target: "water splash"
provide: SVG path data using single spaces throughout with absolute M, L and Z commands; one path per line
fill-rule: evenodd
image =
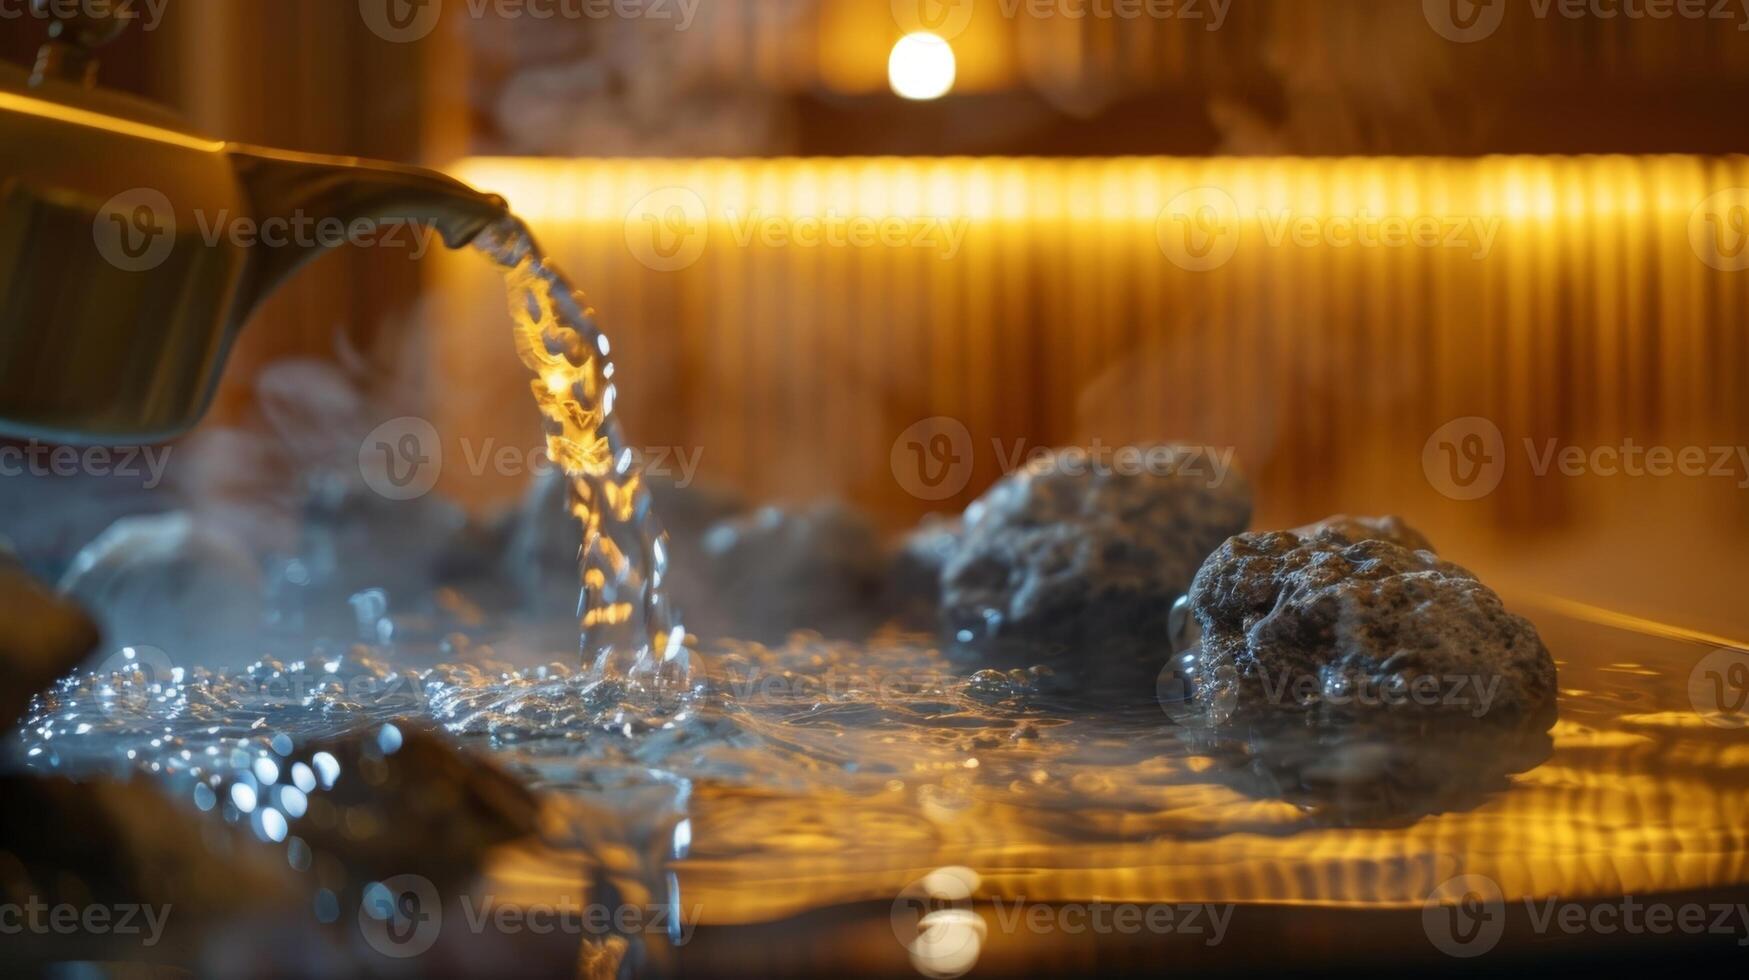
M 609 340 L 597 327 L 582 295 L 547 263 L 523 222 L 508 216 L 481 234 L 474 245 L 502 268 L 508 291 L 518 354 L 536 377 L 530 388 L 546 422 L 547 454 L 570 478 L 570 508 L 585 530 L 580 555 L 582 589 L 578 607 L 583 657 L 597 679 L 616 679 L 662 691 L 685 691 L 691 686 L 691 658 L 684 626 L 666 591 L 667 539 L 659 525 L 636 453 L 627 443 L 613 412 L 617 395 Z

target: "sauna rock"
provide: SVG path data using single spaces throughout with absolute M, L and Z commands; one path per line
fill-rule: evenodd
M 928 629 L 939 615 L 942 571 L 960 545 L 965 527 L 960 519 L 929 515 L 923 522 L 902 537 L 893 548 L 889 568 L 889 602 L 904 625 Z
M 1186 655 L 1197 707 L 1214 723 L 1271 712 L 1304 712 L 1330 720 L 1382 715 L 1552 720 L 1556 667 L 1533 625 L 1506 609 L 1498 596 L 1471 573 L 1426 551 L 1412 551 L 1381 538 L 1354 541 L 1326 528 L 1310 536 L 1292 531 L 1243 534 L 1230 539 L 1201 567 L 1188 600 L 1201 631 L 1201 642 Z
M 1334 535 L 1353 543 L 1369 540 L 1385 540 L 1411 551 L 1435 551 L 1434 546 L 1425 536 L 1395 515 L 1375 517 L 1357 517 L 1346 515 L 1336 515 L 1292 530 L 1295 534 L 1308 538 L 1327 534 Z
M 445 580 L 445 573 L 467 563 L 471 524 L 462 508 L 435 493 L 404 501 L 389 500 L 355 479 L 327 475 L 314 478 L 303 502 L 299 549 L 311 577 L 310 604 L 322 629 L 334 629 L 350 620 L 347 598 L 366 589 L 383 588 L 397 605 L 427 593 Z
M 1119 466 L 1076 449 L 1054 451 L 1001 480 L 966 510 L 964 534 L 941 573 L 942 620 L 950 635 L 962 642 L 1014 641 L 1083 648 L 1090 643 L 1115 640 L 1164 643 L 1169 612 L 1174 600 L 1186 591 L 1203 560 L 1228 537 L 1245 529 L 1252 509 L 1248 482 L 1233 466 L 1217 466 L 1203 449 L 1167 445 L 1142 448 L 1143 467 Z
M 235 660 L 252 654 L 246 647 L 262 626 L 261 574 L 253 556 L 235 540 L 184 511 L 121 519 L 79 552 L 59 588 L 91 610 L 102 625 L 109 646 L 152 646 L 162 649 L 174 662 L 186 662 L 184 658 Z
M 800 508 L 768 507 L 713 526 L 702 541 L 707 575 L 727 620 L 714 625 L 719 632 L 746 639 L 779 640 L 795 629 L 815 629 L 831 635 L 852 635 L 866 631 L 879 620 L 886 565 L 877 534 L 867 518 L 839 502 L 824 502 Z

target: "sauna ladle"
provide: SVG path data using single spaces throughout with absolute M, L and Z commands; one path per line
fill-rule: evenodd
M 437 231 L 450 248 L 462 247 L 505 212 L 505 202 L 436 172 L 379 162 L 278 151 L 215 140 L 190 131 L 162 107 L 97 87 L 91 48 L 114 35 L 113 24 L 56 22 L 34 72 L 0 65 L 0 436 L 65 443 L 128 445 L 164 441 L 192 428 L 209 406 L 233 339 L 260 302 L 304 263 L 338 243 L 330 232 L 362 222 L 408 221 Z M 242 221 L 263 233 L 252 237 L 226 233 Z

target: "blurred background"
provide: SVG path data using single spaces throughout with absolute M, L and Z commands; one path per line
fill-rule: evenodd
M 786 503 L 840 496 L 897 532 L 931 511 L 958 512 L 1028 448 L 1074 443 L 1115 447 L 1171 439 L 1233 450 L 1258 489 L 1257 526 L 1291 526 L 1336 512 L 1401 514 L 1502 590 L 1549 594 L 1730 637 L 1749 633 L 1738 595 L 1749 541 L 1749 250 L 1749 170 L 1740 111 L 1749 90 L 1749 9 L 1708 3 L 1652 16 L 1642 4 L 1525 5 L 1465 0 L 624 0 L 376 0 L 263 4 L 164 0 L 104 53 L 103 83 L 167 103 L 205 133 L 272 146 L 427 163 L 504 195 L 590 296 L 614 345 L 629 438 L 655 455 L 697 460 L 691 479 Z M 495 275 L 479 257 L 377 249 L 333 252 L 282 290 L 244 334 L 198 446 L 315 392 L 272 367 L 325 361 L 353 377 L 382 421 L 408 414 L 432 420 L 447 460 L 437 490 L 477 513 L 510 504 L 525 488 L 526 467 L 477 462 L 505 445 L 526 457 L 542 444 Z M 254 493 L 247 455 L 190 452 L 213 467 L 182 484 L 215 504 Z M 42 24 L 20 16 L 6 20 L 0 56 L 28 64 L 42 38 Z

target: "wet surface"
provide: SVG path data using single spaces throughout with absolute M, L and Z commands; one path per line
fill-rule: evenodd
M 359 647 L 301 663 L 263 663 L 232 676 L 186 669 L 150 684 L 135 666 L 107 676 L 77 675 L 40 700 L 12 745 L 34 771 L 147 772 L 199 810 L 256 827 L 266 847 L 298 833 L 296 817 L 261 819 L 274 787 L 301 780 L 303 745 L 347 731 L 373 731 L 385 721 L 445 728 L 540 796 L 549 814 L 537 842 L 498 855 L 489 876 L 508 894 L 579 888 L 579 878 L 553 872 L 553 854 L 570 854 L 580 870 L 619 852 L 615 874 L 664 894 L 714 925 L 772 921 L 827 907 L 892 897 L 928 870 L 952 864 L 977 869 L 986 893 L 1046 901 L 1105 899 L 1287 903 L 1384 908 L 1418 906 L 1438 883 L 1458 873 L 1487 874 L 1508 896 L 1609 894 L 1732 886 L 1749 879 L 1749 751 L 1730 711 L 1697 714 L 1689 683 L 1710 647 L 1590 624 L 1547 612 L 1533 614 L 1561 665 L 1560 717 L 1545 743 L 1421 731 L 1197 731 L 1177 726 L 1148 691 L 1063 692 L 1048 668 L 974 671 L 918 638 L 893 633 L 865 645 L 799 636 L 780 648 L 738 643 L 711 652 L 706 695 L 678 712 L 559 664 L 513 669 L 535 652 L 450 639 L 444 648 Z M 394 667 L 446 652 L 456 657 L 445 667 Z

